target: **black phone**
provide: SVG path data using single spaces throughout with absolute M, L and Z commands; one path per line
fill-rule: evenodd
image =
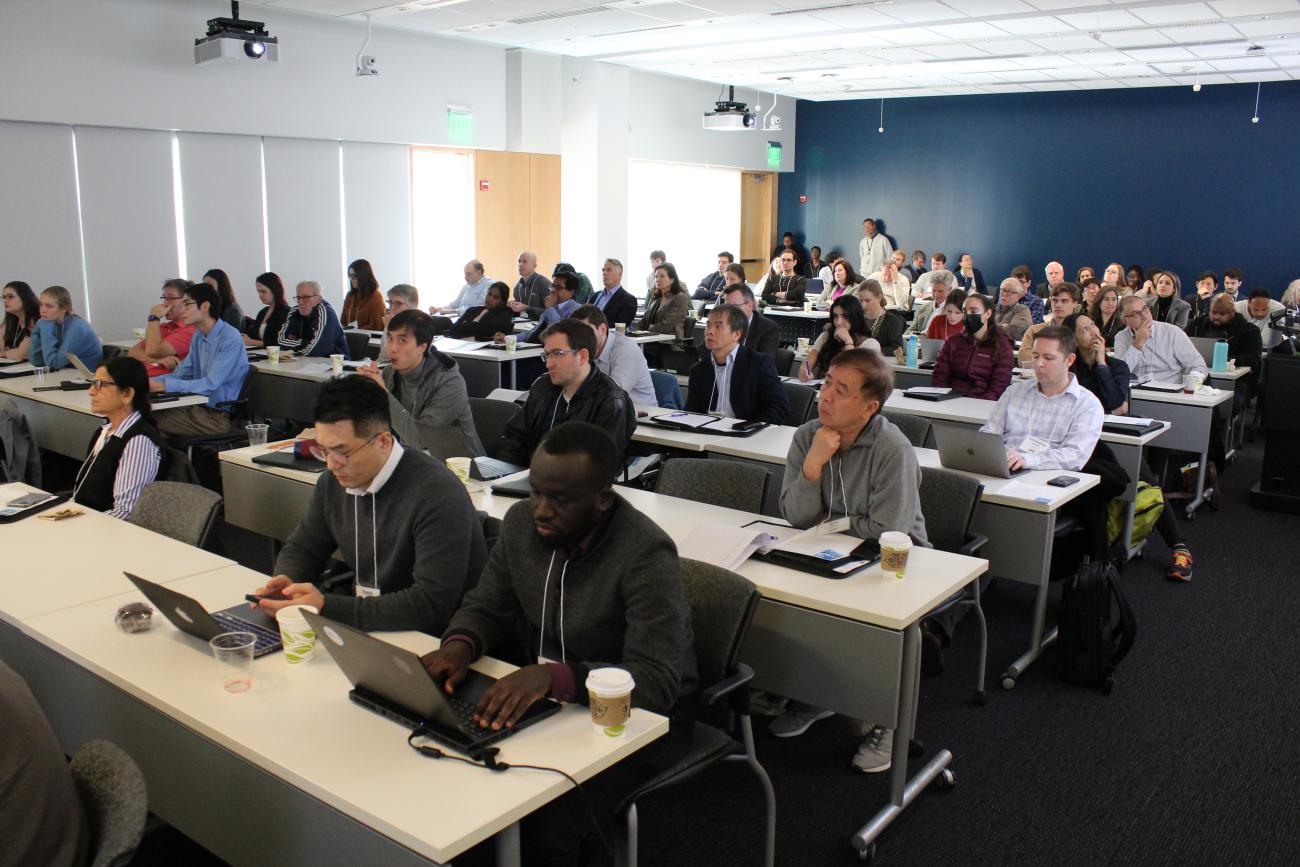
M 767 423 L 757 420 L 734 422 L 731 429 L 734 431 L 753 431 L 765 426 Z
M 1057 487 L 1065 488 L 1071 486 L 1079 481 L 1078 477 L 1066 476 L 1059 476 L 1047 481 L 1046 484 Z
M 250 603 L 256 604 L 263 600 L 276 601 L 288 601 L 286 596 L 278 594 L 269 594 L 262 596 L 258 596 L 254 594 L 245 594 L 244 597 Z

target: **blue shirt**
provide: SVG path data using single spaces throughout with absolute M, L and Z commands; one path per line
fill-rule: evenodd
M 93 372 L 101 363 L 103 352 L 102 343 L 88 322 L 75 314 L 67 314 L 62 323 L 42 319 L 38 321 L 32 333 L 29 348 L 29 360 L 32 365 L 56 370 L 70 367 L 71 363 L 66 356 L 67 351 L 73 353 Z
M 546 328 L 562 319 L 570 316 L 581 306 L 576 300 L 570 299 L 559 303 L 551 307 L 544 309 L 535 328 L 527 336 L 524 342 L 535 342 L 539 339 Z
M 238 331 L 219 319 L 207 335 L 197 328 L 191 342 L 189 353 L 174 372 L 160 378 L 166 391 L 204 395 L 208 397 L 207 406 L 215 408 L 218 403 L 237 399 L 249 367 L 242 339 Z
M 620 283 L 618 286 L 603 290 L 590 300 L 590 303 L 594 303 L 597 307 L 603 311 L 607 303 L 612 297 L 616 293 L 622 288 Z
M 483 305 L 488 289 L 494 281 L 485 275 L 473 284 L 466 283 L 456 298 L 449 306 L 463 312 L 471 307 Z
M 1045 306 L 1043 299 L 1038 296 L 1031 288 L 1020 300 L 1019 303 L 1023 304 L 1029 308 L 1033 323 L 1041 323 L 1044 319 Z

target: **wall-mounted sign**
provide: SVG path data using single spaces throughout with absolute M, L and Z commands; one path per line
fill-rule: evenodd
M 490 181 L 486 179 L 480 179 L 478 185 L 479 190 L 485 192 L 490 190 Z

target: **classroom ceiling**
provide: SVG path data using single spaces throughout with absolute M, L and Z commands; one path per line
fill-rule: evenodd
M 368 13 L 375 25 L 606 61 L 646 70 L 816 100 L 1163 86 L 1300 80 L 1300 0 L 1207 0 L 1203 3 L 1148 0 L 1083 4 L 1072 0 L 608 0 L 602 3 L 545 0 L 268 0 L 258 5 L 360 20 Z

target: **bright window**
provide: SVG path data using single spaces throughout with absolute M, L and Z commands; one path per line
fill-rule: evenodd
M 412 148 L 412 220 L 414 285 L 418 286 L 422 306 L 442 306 L 454 299 L 464 282 L 463 264 L 476 257 L 473 153 L 423 148 Z
M 739 262 L 741 179 L 740 171 L 728 168 L 634 160 L 629 163 L 628 264 L 625 282 L 631 290 L 644 289 L 644 277 L 649 271 L 650 250 L 663 250 L 690 292 L 708 272 L 716 270 L 717 253 L 728 250 Z

